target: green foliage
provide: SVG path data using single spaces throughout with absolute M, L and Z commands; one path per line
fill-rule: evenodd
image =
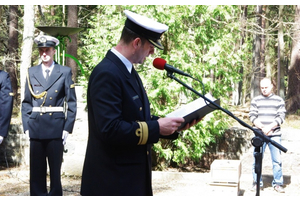
M 215 121 L 217 114 L 211 114 L 205 117 L 203 121 L 190 129 L 189 131 L 185 131 L 180 138 L 174 141 L 176 148 L 174 151 L 173 161 L 177 163 L 184 163 L 188 160 L 198 161 L 201 157 L 203 153 L 205 153 L 206 146 L 210 145 L 210 144 L 215 142 L 215 137 L 224 133 L 224 131 L 227 127 L 226 123 L 220 119 Z
M 93 68 L 100 62 L 105 55 L 108 50 L 114 46 L 115 46 L 119 39 L 124 22 L 125 21 L 119 6 L 106 6 L 100 5 L 96 8 L 98 12 L 91 16 L 88 22 L 89 27 L 85 32 L 85 36 L 81 39 L 84 44 L 82 48 L 82 53 L 85 57 L 83 60 L 83 64 L 85 67 L 85 71 L 89 74 L 91 73 Z
M 225 102 L 222 106 L 226 108 L 226 102 L 230 99 L 225 94 L 232 92 L 232 83 L 238 82 L 241 78 L 239 71 L 242 64 L 241 56 L 244 56 L 243 51 L 234 48 L 239 39 L 239 28 L 235 18 L 230 18 L 232 12 L 238 12 L 237 8 L 229 6 L 225 7 L 218 6 L 214 7 L 208 6 L 165 6 L 162 10 L 155 18 L 159 18 L 159 16 L 164 16 L 164 21 L 168 22 L 169 30 L 164 35 L 164 43 L 168 50 L 160 55 L 170 63 L 196 77 L 204 82 L 205 86 L 205 92 L 202 92 L 202 85 L 195 81 L 184 78 L 180 79 L 189 84 L 195 89 L 204 93 L 211 91 L 216 98 L 221 98 L 221 102 Z M 172 147 L 172 151 L 167 151 L 158 143 L 154 145 L 154 150 L 166 159 L 171 157 L 173 162 L 179 163 L 183 163 L 187 160 L 199 161 L 205 150 L 205 147 L 211 143 L 215 142 L 214 138 L 218 135 L 223 133 L 228 126 L 226 122 L 227 116 L 223 113 L 212 113 L 212 117 L 206 116 L 204 120 L 196 126 L 184 132 L 179 139 L 175 140 L 168 148 Z M 158 115 L 163 116 L 168 113 L 186 103 L 187 103 L 199 97 L 187 90 L 177 83 L 169 79 L 156 79 L 162 76 L 150 70 L 143 74 L 145 77 L 146 87 L 149 89 L 148 94 L 153 108 L 152 112 Z M 165 11 L 172 13 L 172 15 L 167 15 Z
M 37 16 L 39 16 L 35 22 L 37 26 L 62 26 L 65 24 L 66 24 L 64 13 L 63 5 L 39 5 L 41 6 L 36 6 L 37 8 L 35 9 L 39 12 L 37 12 Z

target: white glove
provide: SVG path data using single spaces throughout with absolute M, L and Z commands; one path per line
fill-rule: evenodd
M 66 143 L 67 138 L 69 134 L 69 132 L 64 130 L 62 134 L 63 145 L 67 144 Z
M 0 144 L 1 144 L 3 140 L 3 136 L 0 136 Z
M 26 130 L 25 133 L 25 138 L 29 140 L 30 139 L 29 136 L 29 130 Z

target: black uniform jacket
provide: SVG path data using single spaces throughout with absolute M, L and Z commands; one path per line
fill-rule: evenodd
M 39 94 L 46 90 L 48 94 L 41 98 L 34 98 L 29 90 L 27 79 L 26 81 L 24 99 L 22 102 L 22 118 L 24 131 L 29 130 L 29 137 L 35 139 L 52 139 L 61 138 L 63 130 L 65 130 L 72 134 L 72 132 L 75 120 L 77 107 L 75 89 L 74 83 L 72 77 L 71 68 L 57 64 L 56 63 L 47 83 L 44 77 L 41 65 L 39 65 L 29 68 L 29 74 L 30 84 L 34 93 L 35 94 Z M 32 112 L 32 107 L 40 107 L 44 102 L 45 107 L 63 107 L 66 101 L 66 114 L 62 112 L 50 112 L 44 113 L 36 112 Z
M 159 141 L 159 126 L 157 121 L 158 117 L 152 117 L 150 114 L 150 105 L 145 91 L 143 87 L 138 87 L 137 81 L 133 78 L 121 60 L 109 50 L 105 58 L 97 65 L 90 76 L 87 95 L 89 134 L 86 154 L 82 176 L 81 195 L 152 195 L 151 176 L 151 145 Z M 147 139 L 144 140 L 145 144 L 137 145 L 141 140 L 138 130 L 147 135 Z M 142 122 L 146 126 L 140 127 L 138 122 Z M 138 78 L 139 85 L 142 86 L 142 81 Z
M 10 124 L 12 112 L 13 104 L 13 93 L 11 85 L 11 81 L 8 73 L 1 70 L 0 71 L 0 136 L 5 137 L 7 137 L 8 132 Z

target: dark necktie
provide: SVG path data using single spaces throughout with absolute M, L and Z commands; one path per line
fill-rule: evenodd
M 139 75 L 138 74 L 134 68 L 133 66 L 132 69 L 131 73 L 132 77 L 136 83 L 139 89 L 139 95 L 140 93 L 142 100 L 143 98 L 143 88 L 141 87 L 143 87 L 140 83 L 139 79 Z
M 50 70 L 48 69 L 45 70 L 46 74 L 46 82 L 47 82 L 49 78 L 49 74 Z
M 140 86 L 138 82 L 138 76 L 136 71 L 133 66 L 132 69 L 131 74 L 136 83 L 139 88 L 140 88 Z

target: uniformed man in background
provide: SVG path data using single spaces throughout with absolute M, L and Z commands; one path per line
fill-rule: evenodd
M 178 137 L 177 129 L 184 120 L 182 117 L 170 118 L 161 118 L 150 115 L 150 104 L 141 80 L 138 74 L 135 70 L 133 64 L 137 63 L 141 64 L 150 55 L 154 53 L 155 48 L 163 49 L 160 39 L 161 35 L 168 29 L 167 25 L 163 24 L 129 11 L 124 11 L 127 17 L 119 43 L 114 47 L 108 51 L 105 57 L 94 69 L 90 77 L 87 94 L 89 133 L 87 148 L 82 177 L 81 195 L 90 195 L 94 196 L 101 195 L 126 196 L 124 195 L 134 196 L 153 195 L 151 181 L 151 150 L 152 144 L 158 142 L 160 137 L 169 137 L 174 139 Z M 186 128 L 195 123 L 188 124 Z
M 1 70 L 0 71 L 0 145 L 3 141 L 5 137 L 6 139 L 8 132 L 9 128 L 12 114 L 13 102 L 13 93 L 11 85 L 11 81 L 8 73 Z
M 23 128 L 25 133 L 29 134 L 30 142 L 30 195 L 35 196 L 49 195 L 58 196 L 62 195 L 61 174 L 61 167 L 63 156 L 64 145 L 68 136 L 72 132 L 75 120 L 77 107 L 74 81 L 73 83 L 71 68 L 57 64 L 54 60 L 55 48 L 59 43 L 59 39 L 49 36 L 41 35 L 33 39 L 39 49 L 39 53 L 42 63 L 36 66 L 29 68 L 26 82 L 24 99 L 22 102 L 22 114 Z M 50 191 L 47 191 L 47 160 L 49 165 L 50 179 Z

